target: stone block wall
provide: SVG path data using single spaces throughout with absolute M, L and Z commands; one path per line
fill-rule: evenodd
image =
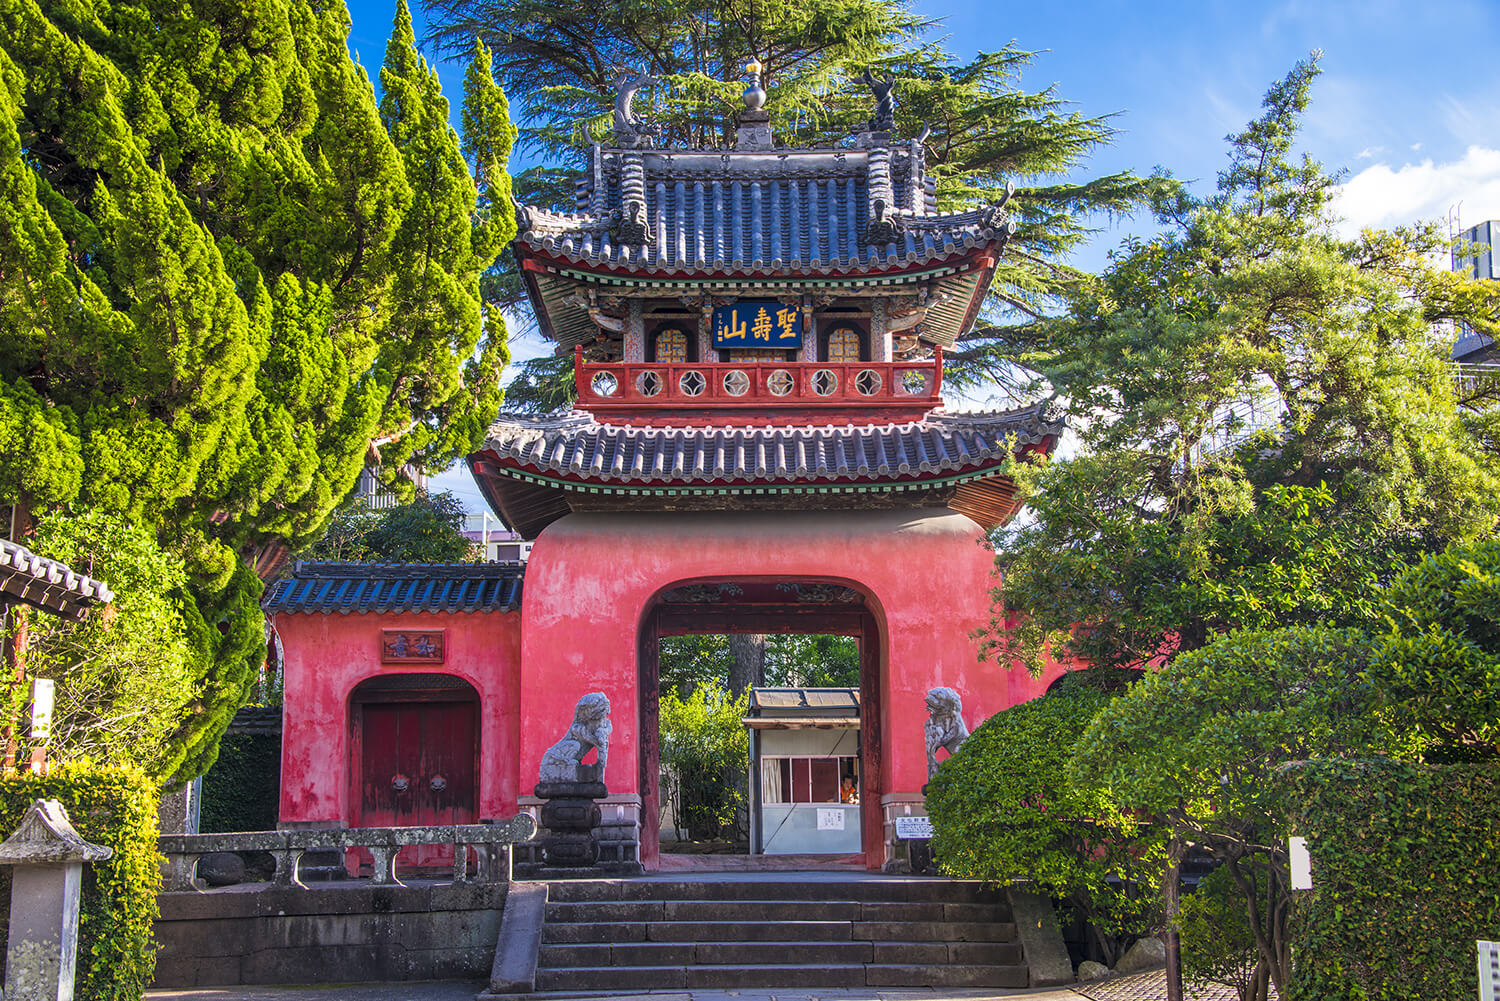
M 312 889 L 279 888 L 269 884 L 248 884 L 207 892 L 160 893 L 161 915 L 154 928 L 159 949 L 155 986 L 182 988 L 232 985 L 486 978 L 490 974 L 508 885 L 504 883 L 414 883 L 406 886 L 378 887 L 334 883 Z

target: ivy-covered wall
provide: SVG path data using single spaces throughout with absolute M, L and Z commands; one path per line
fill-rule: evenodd
M 216 762 L 203 777 L 200 829 L 203 833 L 272 830 L 277 828 L 280 776 L 281 740 L 279 722 L 274 728 L 262 727 L 247 730 L 238 725 L 247 712 L 242 710 L 222 741 Z
M 84 865 L 79 938 L 74 996 L 80 1001 L 138 1001 L 152 980 L 156 954 L 151 932 L 158 913 L 157 894 L 162 858 L 157 850 L 157 798 L 155 785 L 140 768 L 78 761 L 54 766 L 45 778 L 24 774 L 0 780 L 0 830 L 7 834 L 15 828 L 34 799 L 56 799 L 63 804 L 75 829 L 86 840 L 113 848 L 111 859 Z M 11 869 L 0 866 L 0 956 L 5 948 L 9 907 Z
M 1493 764 L 1413 765 L 1389 761 L 1323 760 L 1289 771 L 1293 833 L 1308 837 L 1312 860 L 1313 890 L 1297 893 L 1292 929 L 1294 967 L 1289 1001 L 1434 1001 L 1477 997 L 1476 939 L 1500 940 L 1500 768 Z

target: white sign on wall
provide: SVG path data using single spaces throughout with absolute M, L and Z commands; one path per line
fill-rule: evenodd
M 1312 890 L 1311 861 L 1306 837 L 1289 837 L 1289 864 L 1292 890 Z
M 933 829 L 928 816 L 901 816 L 895 818 L 896 834 L 899 839 L 930 839 L 933 835 Z
M 845 812 L 841 809 L 825 809 L 819 808 L 817 812 L 817 829 L 821 831 L 845 831 Z

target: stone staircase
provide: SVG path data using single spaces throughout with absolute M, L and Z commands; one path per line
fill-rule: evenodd
M 1028 987 L 1028 968 L 1005 894 L 970 883 L 938 879 L 865 878 L 710 881 L 620 880 L 559 881 L 550 883 L 536 973 L 537 991 L 568 992 L 770 987 Z

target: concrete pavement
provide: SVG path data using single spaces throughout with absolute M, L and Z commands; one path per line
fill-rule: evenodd
M 529 996 L 537 1001 L 563 998 L 608 997 L 625 1001 L 988 1001 L 992 999 L 1025 998 L 1029 1001 L 1079 1001 L 1080 995 L 1069 989 L 994 990 L 990 989 L 808 989 L 703 990 L 601 995 L 539 993 Z M 429 982 L 405 984 L 367 984 L 272 987 L 236 987 L 154 990 L 146 992 L 148 1001 L 472 1001 L 484 983 Z

